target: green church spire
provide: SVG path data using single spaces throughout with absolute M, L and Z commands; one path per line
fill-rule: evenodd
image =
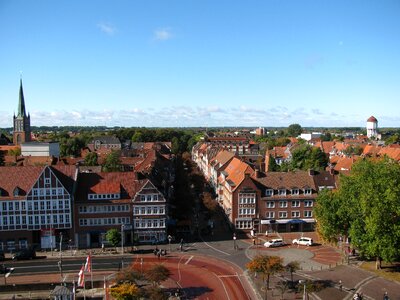
M 19 97 L 18 112 L 17 117 L 25 117 L 26 115 L 25 107 L 24 96 L 23 92 L 22 79 L 20 79 L 20 84 Z

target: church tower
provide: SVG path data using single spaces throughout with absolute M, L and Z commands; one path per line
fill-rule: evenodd
M 13 117 L 14 122 L 13 141 L 14 145 L 19 145 L 22 143 L 31 141 L 30 115 L 26 115 L 24 96 L 23 92 L 22 79 L 20 79 L 19 99 L 17 116 Z

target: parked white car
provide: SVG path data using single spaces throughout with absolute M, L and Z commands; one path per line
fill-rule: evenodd
M 311 246 L 313 245 L 313 239 L 308 237 L 301 237 L 298 239 L 294 239 L 292 242 L 292 244 L 296 245 L 300 245 Z
M 272 239 L 264 243 L 264 246 L 267 247 L 276 247 L 283 246 L 285 244 L 283 240 L 281 239 Z

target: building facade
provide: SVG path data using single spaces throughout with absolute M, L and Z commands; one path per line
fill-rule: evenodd
M 67 166 L 47 167 L 0 167 L 0 189 L 1 193 L 0 198 L 0 248 L 9 251 L 30 246 L 49 249 L 54 248 L 61 233 L 64 240 L 69 240 L 72 236 L 72 220 L 73 194 L 76 172 L 75 166 Z

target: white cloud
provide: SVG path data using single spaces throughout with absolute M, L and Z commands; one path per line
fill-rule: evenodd
M 111 24 L 109 23 L 105 23 L 101 22 L 103 23 L 98 23 L 97 26 L 102 32 L 108 35 L 113 36 L 116 32 L 117 31 L 115 27 Z
M 173 35 L 171 28 L 161 28 L 154 31 L 154 39 L 160 41 L 165 41 L 170 39 L 174 36 Z

